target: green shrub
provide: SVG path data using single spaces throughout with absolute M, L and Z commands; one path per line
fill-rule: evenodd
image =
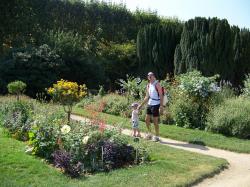
M 8 91 L 10 94 L 16 95 L 18 101 L 21 94 L 23 94 L 27 86 L 24 82 L 20 81 L 16 81 L 12 82 L 7 85 Z
M 225 101 L 225 102 L 211 110 L 208 116 L 207 123 L 207 129 L 210 131 L 223 134 L 229 136 L 235 136 L 241 138 L 250 138 L 250 101 L 249 99 L 239 98 L 232 98 Z
M 123 96 L 118 95 L 114 94 L 110 94 L 110 95 L 104 97 L 103 99 L 105 102 L 106 103 L 104 108 L 103 112 L 110 114 L 116 115 L 125 116 L 129 115 L 129 105 L 125 97 Z
M 31 121 L 30 117 L 31 118 L 33 107 L 32 103 L 30 103 L 26 101 L 18 101 L 11 103 L 7 103 L 3 106 L 0 108 L 2 108 L 3 116 L 3 126 L 9 130 L 10 132 L 16 139 L 21 140 L 27 140 L 28 138 L 28 132 L 30 128 Z
M 189 128 L 195 128 L 204 129 L 204 122 L 205 118 L 204 116 L 204 112 L 200 106 L 199 103 L 194 102 L 193 100 L 186 95 L 184 93 L 177 98 L 170 104 L 170 110 L 172 114 L 174 119 L 177 126 Z
M 218 92 L 220 88 L 216 84 L 216 79 L 218 76 L 216 75 L 212 77 L 204 77 L 200 72 L 196 71 L 192 71 L 181 75 L 177 77 L 177 81 L 178 85 L 172 91 L 170 106 L 170 110 L 175 121 L 176 125 L 184 127 L 193 128 L 204 129 L 206 121 L 206 115 L 209 109 L 209 104 L 210 98 L 212 94 Z
M 52 158 L 52 154 L 55 150 L 59 148 L 61 142 L 58 141 L 60 141 L 59 136 L 60 138 L 60 127 L 67 123 L 65 120 L 65 118 L 64 114 L 60 111 L 54 111 L 45 107 L 42 108 L 44 109 L 40 109 L 40 112 L 33 116 L 33 120 L 29 133 L 29 140 L 30 144 L 33 148 L 33 154 L 43 157 L 50 160 Z
M 218 77 L 218 75 L 212 76 L 214 77 L 208 77 L 202 76 L 201 72 L 195 70 L 184 74 L 181 74 L 177 79 L 179 82 L 178 89 L 179 87 L 180 91 L 184 92 L 190 96 L 188 97 L 193 97 L 197 99 L 195 100 L 199 99 L 208 98 L 212 93 L 217 91 L 218 87 L 216 85 L 216 80 Z
M 248 74 L 247 76 L 246 74 L 246 79 L 244 81 L 243 95 L 247 97 L 250 97 L 250 74 Z
M 102 97 L 90 95 L 84 98 L 79 102 L 76 104 L 76 107 L 80 108 L 84 108 L 84 107 L 89 105 L 95 101 L 101 98 Z
M 128 104 L 129 102 L 133 102 L 132 100 L 138 99 L 142 100 L 145 96 L 146 90 L 147 81 L 146 80 L 142 80 L 139 78 L 135 78 L 132 76 L 128 76 L 127 74 L 127 80 L 120 79 L 119 78 L 118 83 L 122 88 L 125 92 L 126 98 L 127 96 Z
M 130 105 L 127 101 L 126 97 L 116 94 L 108 94 L 103 97 L 97 96 L 94 97 L 92 101 L 92 99 L 88 100 L 83 100 L 81 105 L 87 106 L 88 109 L 89 107 L 92 111 L 93 110 L 100 112 L 103 112 L 114 115 L 118 115 L 121 116 L 126 117 L 130 116 L 131 111 L 130 110 Z M 83 103 L 86 102 L 86 104 Z M 80 105 L 79 103 L 78 106 Z
M 99 85 L 98 96 L 103 97 L 105 95 L 105 91 L 103 86 L 101 85 L 100 87 Z
M 216 92 L 214 92 L 211 96 L 209 100 L 210 106 L 212 106 L 213 107 L 218 105 L 222 103 L 227 99 L 232 98 L 236 96 L 235 92 L 231 86 L 227 85 L 223 85 L 222 87 L 221 85 L 220 91 Z
M 68 122 L 70 122 L 70 117 L 72 110 L 73 106 L 83 98 L 87 95 L 87 89 L 85 84 L 79 86 L 77 82 L 73 82 L 61 79 L 60 81 L 57 81 L 57 83 L 53 84 L 53 87 L 48 88 L 47 91 L 49 95 L 51 95 L 53 101 L 58 103 L 62 105 L 65 112 L 67 113 L 68 117 Z

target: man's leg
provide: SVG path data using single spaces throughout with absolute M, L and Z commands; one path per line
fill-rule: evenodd
M 145 122 L 147 127 L 148 133 L 151 133 L 151 129 L 150 120 L 150 115 L 148 114 L 146 114 Z
M 155 106 L 153 110 L 153 119 L 155 131 L 155 137 L 152 139 L 157 142 L 158 140 L 159 142 L 159 114 L 160 116 L 159 111 L 159 105 L 157 106 Z
M 155 136 L 159 137 L 159 117 L 154 117 L 153 119 L 155 130 Z

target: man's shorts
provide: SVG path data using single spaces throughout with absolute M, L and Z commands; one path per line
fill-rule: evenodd
M 137 121 L 132 121 L 132 128 L 134 129 L 138 129 L 139 127 L 139 122 Z
M 147 113 L 146 111 L 147 115 L 153 115 L 153 117 L 159 117 L 159 111 L 160 105 L 148 105 L 147 108 Z

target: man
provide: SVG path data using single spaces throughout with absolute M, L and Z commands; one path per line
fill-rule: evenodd
M 161 112 L 162 114 L 163 108 L 163 95 L 161 86 L 159 82 L 157 81 L 155 76 L 154 73 L 150 72 L 149 72 L 147 77 L 149 81 L 149 84 L 147 85 L 146 96 L 141 104 L 138 107 L 139 110 L 147 101 L 147 111 L 145 120 L 148 131 L 147 137 L 145 138 L 150 139 L 152 139 L 151 131 L 151 127 L 150 122 L 151 116 L 153 116 L 153 121 L 155 129 L 155 136 L 153 137 L 153 141 L 160 141 L 159 138 L 159 116 Z

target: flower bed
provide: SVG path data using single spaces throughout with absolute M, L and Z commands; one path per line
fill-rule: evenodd
M 52 105 L 42 104 L 29 100 L 27 101 L 9 101 L 1 103 L 1 110 L 3 121 L 3 126 L 8 129 L 11 135 L 15 138 L 28 142 L 27 153 L 39 156 L 46 159 L 48 162 L 52 163 L 57 167 L 61 168 L 64 172 L 72 177 L 77 177 L 86 173 L 93 173 L 97 171 L 108 171 L 119 168 L 141 163 L 149 160 L 149 157 L 143 148 L 133 146 L 129 144 L 129 138 L 121 135 L 115 130 L 106 130 L 103 123 L 97 120 L 93 120 L 85 123 L 73 122 L 68 123 L 63 112 L 59 108 Z

